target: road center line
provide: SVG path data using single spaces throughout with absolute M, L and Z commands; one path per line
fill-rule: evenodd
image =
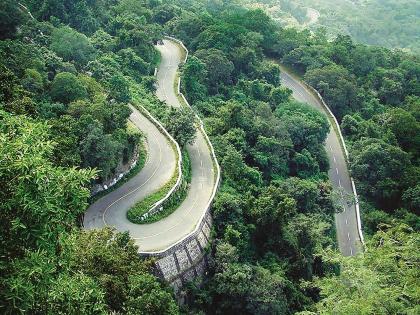
M 149 182 L 150 179 L 154 177 L 161 164 L 162 158 L 162 150 L 160 142 L 158 141 L 154 138 L 154 139 L 158 145 L 159 149 L 159 160 L 157 165 L 150 177 L 142 184 L 137 187 L 119 198 L 107 206 L 104 211 L 102 215 L 102 219 L 105 226 L 107 223 L 105 217 L 108 210 L 109 209 L 123 199 L 127 197 L 135 192 L 145 185 L 145 184 Z
M 141 240 L 150 238 L 161 235 L 175 228 L 185 221 L 184 220 L 188 218 L 188 216 L 192 209 L 194 209 L 198 201 L 198 198 L 196 197 L 193 202 L 191 206 L 187 211 L 184 216 L 183 216 L 173 225 L 160 232 L 155 234 L 142 237 L 131 237 L 136 240 Z
M 341 179 L 346 180 L 345 184 L 348 185 L 347 182 L 348 175 L 344 171 L 338 172 L 338 163 L 337 159 L 340 159 L 340 164 L 342 161 L 344 156 L 340 155 L 340 153 L 344 153 L 342 149 L 340 151 L 340 146 L 336 146 L 336 141 L 331 134 L 335 134 L 336 137 L 339 138 L 333 129 L 331 133 L 328 137 L 325 146 L 326 151 L 330 150 L 331 154 L 328 155 L 334 161 L 336 170 L 336 176 L 333 176 L 333 169 L 332 165 L 329 171 L 330 179 L 334 188 L 335 188 L 340 192 L 341 198 L 339 205 L 341 205 L 343 210 L 338 217 L 337 229 L 343 229 L 341 233 L 346 233 L 346 230 L 354 232 L 352 224 L 349 224 L 347 216 L 342 214 L 346 212 L 347 205 L 345 200 L 344 191 L 344 187 L 342 186 Z M 292 90 L 294 95 L 293 96 L 302 94 L 302 90 L 309 96 L 305 99 L 312 105 L 328 115 L 328 112 L 320 101 L 316 98 L 311 89 L 307 88 L 304 84 L 290 75 L 286 71 L 282 71 L 282 82 Z M 353 249 L 351 245 L 343 239 L 339 239 L 339 243 L 344 242 L 343 247 L 348 249 L 344 251 L 348 254 L 348 250 L 350 250 L 351 255 L 358 252 L 353 252 Z M 353 209 L 349 207 L 350 214 L 352 214 Z M 348 231 L 348 238 L 350 242 L 350 236 Z M 333 150 L 332 144 L 334 143 L 335 146 Z M 345 166 L 340 170 L 345 170 Z M 343 228 L 342 223 L 346 224 Z

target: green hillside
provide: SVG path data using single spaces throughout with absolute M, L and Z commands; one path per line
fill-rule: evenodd
M 244 8 L 237 0 L 30 0 L 24 1 L 2 0 L 0 10 L 0 314 L 302 314 L 420 314 L 420 58 L 416 54 L 363 43 L 420 48 L 416 1 L 358 1 L 297 0 L 293 3 L 266 0 L 265 10 Z M 141 257 L 129 232 L 110 228 L 86 231 L 79 224 L 88 206 L 92 185 L 113 177 L 118 166 L 131 159 L 140 140 L 127 126 L 132 104 L 141 104 L 156 116 L 182 145 L 194 119 L 178 119 L 182 112 L 170 109 L 156 97 L 155 67 L 166 65 L 155 46 L 169 34 L 181 40 L 189 50 L 187 61 L 179 69 L 181 90 L 206 129 L 221 168 L 222 181 L 211 207 L 211 241 L 203 250 L 207 252 L 205 275 L 190 281 L 183 278 L 183 290 L 178 295 L 156 270 L 154 258 Z M 284 81 L 285 68 L 296 74 L 296 84 L 302 86 L 305 102 L 314 96 L 299 80 L 304 80 L 319 92 L 337 119 L 336 133 L 340 128 L 350 155 L 341 165 L 356 182 L 366 250 L 348 258 L 341 255 L 336 241 L 341 228 L 334 219 L 343 211 L 343 191 L 335 188 L 330 173 L 332 162 L 326 144 L 331 127 L 325 113 L 297 100 Z M 329 22 L 330 32 L 347 31 L 355 36 L 341 35 L 329 38 L 325 33 L 302 30 L 302 23 L 314 29 Z M 318 21 L 308 18 L 303 7 L 310 5 L 321 13 Z M 284 28 L 289 24 L 300 24 L 299 28 Z M 344 151 L 338 143 L 335 154 Z M 184 271 L 195 273 L 190 265 Z M 184 249 L 173 244 L 178 253 Z
M 306 16 L 307 7 L 317 10 L 320 14 L 318 21 L 309 27 L 313 30 L 324 27 L 331 36 L 341 33 L 350 35 L 358 42 L 392 48 L 403 48 L 418 53 L 420 49 L 420 2 L 415 0 L 293 0 L 267 0 L 253 1 L 243 0 L 249 7 L 263 7 L 267 13 L 277 20 L 284 26 L 297 26 L 302 27 L 308 20 Z

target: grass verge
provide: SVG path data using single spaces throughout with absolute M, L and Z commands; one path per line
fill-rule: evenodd
M 133 223 L 141 224 L 145 222 L 140 220 L 141 216 L 147 212 L 156 202 L 165 197 L 175 184 L 178 178 L 178 167 L 175 167 L 175 171 L 169 181 L 161 187 L 155 192 L 135 204 L 132 208 L 127 211 L 127 217 L 129 221 Z M 178 163 L 178 156 L 176 160 L 176 166 Z
M 128 220 L 134 223 L 139 224 L 145 223 L 145 221 L 141 221 L 141 216 L 147 212 L 158 201 L 165 197 L 176 183 L 179 175 L 179 170 L 177 166 L 174 173 L 167 183 L 166 183 L 155 192 L 140 201 L 131 208 L 127 213 Z M 141 89 L 139 89 L 134 82 L 132 86 L 133 94 L 133 100 L 132 105 L 142 112 L 144 110 L 138 104 L 142 104 L 147 110 L 159 120 L 163 119 L 166 113 L 167 107 L 162 107 L 161 104 L 154 95 L 147 93 Z M 175 144 L 171 141 L 169 141 L 176 155 L 176 165 L 178 165 L 179 158 Z M 172 195 L 165 203 L 173 199 Z M 178 193 L 175 191 L 174 195 Z M 182 171 L 182 165 L 181 167 L 181 173 Z M 148 218 L 149 221 L 152 218 Z M 159 129 L 162 129 L 158 126 Z
M 188 194 L 188 192 L 191 182 L 192 171 L 190 159 L 187 150 L 183 148 L 182 153 L 182 168 L 183 182 L 179 190 L 172 195 L 169 204 L 165 205 L 164 210 L 153 215 L 143 221 L 137 223 L 141 224 L 149 224 L 160 220 L 168 216 L 174 212 L 180 205 L 184 201 Z
M 203 129 L 205 128 L 204 123 L 204 121 L 199 117 L 199 115 L 195 109 L 190 105 L 185 103 L 185 102 L 182 96 L 181 97 L 182 91 L 179 95 L 177 92 L 178 83 L 174 84 L 175 93 L 181 105 L 181 107 L 185 107 L 189 108 L 194 112 L 197 117 L 197 119 L 201 119 L 201 121 L 203 121 Z M 205 137 L 206 144 L 210 152 L 212 151 L 210 144 L 206 136 L 203 133 L 204 139 Z M 201 124 L 197 121 L 196 125 L 198 132 L 205 132 L 204 130 L 202 131 L 200 125 Z M 217 170 L 217 167 L 216 162 L 212 157 L 212 161 L 213 169 Z M 180 73 L 178 71 L 176 74 L 176 78 L 175 82 L 178 82 L 178 78 L 180 77 Z M 216 182 L 217 176 L 217 172 L 216 170 L 214 173 L 214 179 Z

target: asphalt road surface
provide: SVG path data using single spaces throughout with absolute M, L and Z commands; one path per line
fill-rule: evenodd
M 156 191 L 166 183 L 167 183 L 174 173 L 176 165 L 176 156 L 172 147 L 165 136 L 145 117 L 136 109 L 132 108 L 133 112 L 129 119 L 144 133 L 147 143 L 148 154 L 146 163 L 141 171 L 127 182 L 117 189 L 104 196 L 89 207 L 84 217 L 84 227 L 88 229 L 100 228 L 106 225 L 114 226 L 119 231 L 129 231 L 132 237 L 150 237 L 145 241 L 135 240 L 141 250 L 155 247 L 154 238 L 149 236 L 156 233 L 160 226 L 155 227 L 139 225 L 131 223 L 126 216 L 127 211 L 136 203 Z
M 116 227 L 120 231 L 129 231 L 131 236 L 139 247 L 139 252 L 154 252 L 166 249 L 194 230 L 205 211 L 215 185 L 214 172 L 210 151 L 202 134 L 197 131 L 197 139 L 193 145 L 189 145 L 187 149 L 191 159 L 192 171 L 191 187 L 186 198 L 179 207 L 170 215 L 155 223 L 139 225 L 130 222 L 126 217 L 126 213 L 133 205 L 158 189 L 168 181 L 174 172 L 176 165 L 175 153 L 167 140 L 154 125 L 139 112 L 133 108 L 133 113 L 130 118 L 146 136 L 148 149 L 148 159 L 143 169 L 133 178 L 119 188 L 100 199 L 88 208 L 84 218 L 84 226 L 88 229 L 98 228 L 108 225 Z M 169 105 L 177 107 L 181 106 L 174 90 L 177 69 L 181 59 L 181 50 L 176 44 L 165 40 L 163 45 L 157 47 L 162 52 L 162 60 L 157 73 L 158 88 L 157 93 L 158 97 Z
M 166 240 L 165 245 L 177 241 L 193 231 L 207 209 L 212 193 L 215 188 L 215 172 L 211 156 L 211 152 L 202 133 L 197 130 L 195 143 L 186 147 L 191 160 L 192 176 L 190 188 L 185 199 L 176 211 L 169 216 L 156 223 L 165 226 L 165 229 L 160 229 L 160 233 L 164 233 Z M 156 48 L 161 52 L 161 62 L 157 72 L 157 96 L 169 106 L 177 107 L 181 106 L 175 90 L 176 76 L 179 65 L 183 57 L 181 49 L 178 45 L 171 41 L 167 40 L 163 40 L 163 45 L 157 45 Z M 164 244 L 160 241 L 159 244 Z
M 341 253 L 346 256 L 350 256 L 354 255 L 362 250 L 357 224 L 356 210 L 354 202 L 347 202 L 353 195 L 350 177 L 345 158 L 345 154 L 340 145 L 339 137 L 338 137 L 331 125 L 330 132 L 327 137 L 325 146 L 330 164 L 330 168 L 328 175 L 334 189 L 337 193 L 343 211 L 335 215 L 335 219 L 339 248 Z M 286 69 L 282 68 L 281 77 L 282 85 L 289 88 L 293 91 L 293 97 L 300 102 L 306 103 L 320 111 L 326 113 L 322 105 L 304 85 L 296 78 L 288 73 Z M 343 200 L 340 196 L 344 196 Z

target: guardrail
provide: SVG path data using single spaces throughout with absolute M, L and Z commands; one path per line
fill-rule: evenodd
M 168 139 L 175 145 L 178 156 L 178 161 L 177 165 L 178 169 L 178 176 L 177 180 L 175 184 L 167 194 L 161 199 L 154 204 L 146 213 L 142 215 L 141 220 L 143 220 L 152 215 L 160 211 L 156 210 L 162 206 L 181 185 L 182 175 L 181 164 L 182 166 L 182 156 L 181 151 L 178 144 L 175 140 L 157 119 L 153 117 L 149 111 L 145 108 L 142 105 L 138 104 L 139 110 L 141 110 L 158 129 L 163 132 Z M 35 19 L 29 10 L 24 4 L 18 3 L 20 7 L 27 11 L 27 12 L 34 21 Z M 186 60 L 188 55 L 188 51 L 185 47 L 181 41 L 182 46 L 186 49 L 187 53 L 184 63 Z M 154 75 L 156 76 L 157 72 L 157 68 L 155 68 Z
M 30 11 L 26 6 L 19 2 L 18 1 L 18 5 L 27 12 L 31 19 L 35 21 L 37 20 L 35 18 Z M 42 36 L 44 36 L 43 32 L 39 29 L 38 30 Z
M 176 42 L 182 47 L 186 54 L 184 59 L 183 61 L 184 65 L 187 61 L 189 54 L 189 52 L 185 45 L 184 46 L 183 42 L 171 36 L 165 35 L 164 37 L 171 40 Z
M 18 5 L 26 11 L 33 21 L 34 20 L 35 20 L 34 16 L 32 14 L 26 6 L 19 2 L 18 1 Z
M 206 216 L 210 210 L 213 203 L 214 198 L 220 186 L 221 180 L 220 167 L 218 163 L 214 148 L 206 132 L 205 131 L 203 122 L 199 116 L 195 114 L 196 117 L 199 122 L 200 126 L 200 131 L 203 135 L 205 139 L 210 150 L 213 161 L 216 168 L 216 176 L 215 185 L 211 196 L 205 210 L 200 218 L 200 219 L 194 230 L 175 243 L 162 250 L 151 252 L 138 252 L 141 254 L 147 256 L 154 256 L 163 254 L 172 248 L 175 247 L 189 239 L 196 236 L 199 232 L 204 222 Z M 167 38 L 176 42 L 185 50 L 186 54 L 183 63 L 185 63 L 189 54 L 188 50 L 183 43 L 179 40 L 173 37 L 169 36 L 164 36 Z M 183 94 L 179 92 L 180 86 L 180 81 L 178 81 L 178 93 L 185 102 L 187 106 L 191 107 Z
M 349 154 L 338 122 L 335 116 L 318 91 L 306 82 L 302 80 L 303 84 L 311 91 L 313 92 L 318 100 L 322 105 L 332 119 L 338 133 L 339 137 L 347 162 L 349 162 Z M 357 225 L 359 237 L 363 246 L 365 245 L 362 231 L 360 211 L 358 197 L 354 181 L 352 177 L 350 176 L 351 185 L 355 200 L 356 216 L 357 221 Z
M 155 214 L 161 211 L 164 203 L 172 196 L 172 194 L 176 192 L 181 185 L 182 179 L 182 156 L 180 148 L 176 141 L 169 133 L 159 121 L 155 118 L 153 116 L 146 108 L 139 104 L 135 105 L 146 116 L 175 146 L 178 157 L 177 161 L 178 175 L 177 181 L 167 194 L 163 198 L 158 201 L 145 213 L 140 217 L 142 221 L 146 219 L 150 216 Z

